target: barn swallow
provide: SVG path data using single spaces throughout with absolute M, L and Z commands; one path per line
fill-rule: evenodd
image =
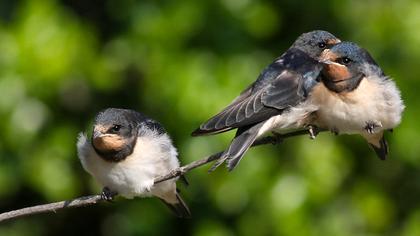
M 380 159 L 386 159 L 388 152 L 387 142 L 384 138 L 384 131 L 391 130 L 401 122 L 402 113 L 405 108 L 399 91 L 394 81 L 384 74 L 382 70 L 367 51 L 354 43 L 348 42 L 342 42 L 323 52 L 319 60 L 325 65 L 322 71 L 322 83 L 318 86 L 314 87 L 312 93 L 316 99 L 313 102 L 319 106 L 314 124 L 320 127 L 334 131 L 336 133 L 355 134 L 359 134 L 363 136 L 374 150 Z
M 311 91 L 313 87 L 320 83 L 319 75 L 323 67 L 318 61 L 319 57 L 324 50 L 341 41 L 329 32 L 317 30 L 300 35 L 289 49 L 263 70 L 257 79 L 224 109 L 219 113 L 211 118 L 192 133 L 193 136 L 215 134 L 235 129 L 237 132 L 228 149 L 224 151 L 220 158 L 210 170 L 210 172 L 226 161 L 229 170 L 233 170 L 254 141 L 269 131 L 283 132 L 292 129 L 301 129 L 309 126 L 312 112 L 317 108 L 306 100 L 311 100 Z
M 95 119 L 92 137 L 90 141 L 84 133 L 79 134 L 77 145 L 78 155 L 84 169 L 89 173 L 104 187 L 102 194 L 105 199 L 112 199 L 113 195 L 118 194 L 126 198 L 155 196 L 160 199 L 179 217 L 186 218 L 190 217 L 190 210 L 177 191 L 175 178 L 154 185 L 154 178 L 167 174 L 180 166 L 177 151 L 162 125 L 156 121 L 147 117 L 140 113 L 132 110 L 124 109 L 109 108 L 100 112 Z

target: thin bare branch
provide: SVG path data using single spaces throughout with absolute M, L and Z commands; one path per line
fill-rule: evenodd
M 0 214 L 0 222 L 20 217 L 37 214 L 51 212 L 55 213 L 57 211 L 61 209 L 78 207 L 92 205 L 102 201 L 101 195 L 91 195 L 89 196 L 85 196 L 70 200 L 57 202 L 34 206 L 24 208 L 7 212 Z
M 107 201 L 102 198 L 102 195 L 91 195 L 89 196 L 83 196 L 75 199 L 40 205 L 28 207 L 3 213 L 0 214 L 0 222 L 13 219 L 20 217 L 43 213 L 52 212 L 54 213 L 61 209 L 72 208 L 87 206 L 97 204 L 97 203 Z M 219 152 L 202 159 L 194 161 L 186 165 L 180 167 L 172 171 L 166 175 L 158 177 L 155 179 L 154 183 L 158 183 L 174 178 L 178 177 L 196 168 L 204 165 L 213 161 L 217 160 L 223 152 Z M 281 143 L 284 139 L 296 136 L 310 134 L 308 130 L 302 130 L 284 134 L 276 134 L 273 136 L 269 136 L 262 138 L 258 140 L 253 143 L 252 147 L 268 144 L 276 144 Z M 322 132 L 326 130 L 318 130 L 318 132 Z

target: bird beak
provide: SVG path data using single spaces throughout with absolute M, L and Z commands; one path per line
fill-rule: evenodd
M 93 139 L 94 139 L 98 138 L 102 136 L 102 133 L 100 131 L 96 130 L 94 130 L 93 133 Z
M 329 65 L 336 64 L 333 60 L 335 60 L 337 57 L 338 56 L 329 49 L 325 49 L 322 53 L 318 60 L 321 64 L 325 65 Z
M 101 138 L 103 137 L 105 132 L 104 131 L 103 127 L 99 126 L 100 127 L 96 126 L 94 128 L 93 126 L 93 131 L 92 138 L 94 139 Z
M 327 59 L 323 60 L 318 61 L 320 62 L 320 63 L 325 65 L 329 65 L 333 64 L 333 62 Z
M 336 44 L 340 43 L 342 41 L 339 39 L 331 39 L 327 41 L 327 49 L 331 48 L 332 47 Z

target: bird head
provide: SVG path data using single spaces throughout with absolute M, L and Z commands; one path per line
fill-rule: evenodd
M 138 119 L 139 114 L 134 111 L 123 109 L 109 108 L 102 111 L 96 116 L 93 128 L 92 140 L 92 144 L 96 152 L 104 159 L 110 161 L 120 161 L 124 159 L 133 152 L 134 147 L 136 143 L 138 130 Z
M 361 80 L 374 73 L 379 76 L 384 75 L 382 71 L 374 60 L 366 50 L 351 42 L 343 42 L 333 46 L 329 49 L 324 50 L 319 59 L 319 61 L 323 64 L 322 79 L 327 88 L 336 92 L 352 91 L 357 88 Z
M 304 33 L 298 37 L 291 47 L 298 49 L 304 52 L 314 59 L 318 59 L 322 52 L 327 49 L 340 42 L 340 40 L 332 34 L 326 31 L 319 30 L 315 30 L 310 32 Z

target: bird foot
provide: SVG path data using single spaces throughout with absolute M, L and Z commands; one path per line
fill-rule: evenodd
M 339 136 L 339 130 L 338 129 L 334 127 L 335 128 L 333 128 L 330 130 L 333 134 L 337 136 L 338 134 Z
M 375 129 L 378 128 L 382 127 L 382 125 L 383 124 L 372 121 L 368 121 L 367 123 L 366 121 L 366 126 L 363 128 L 370 134 L 371 134 L 375 133 Z
M 311 125 L 309 125 L 308 128 L 309 135 L 310 139 L 315 139 L 317 135 L 318 135 L 320 131 L 319 131 L 318 127 Z
M 114 198 L 118 193 L 114 191 L 111 191 L 108 187 L 104 187 L 101 194 L 101 199 L 104 200 L 109 201 L 107 202 L 112 202 L 112 201 Z
M 284 138 L 282 134 L 274 131 L 272 131 L 273 137 L 274 135 L 274 141 L 273 139 L 271 143 L 274 145 L 275 145 L 279 144 L 283 142 Z

